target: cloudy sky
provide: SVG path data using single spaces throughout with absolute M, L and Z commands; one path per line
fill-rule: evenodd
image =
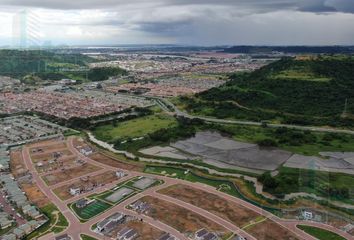
M 18 25 L 12 23 L 18 19 L 19 12 L 26 10 L 32 22 L 37 41 L 55 44 L 154 44 L 159 43 L 201 45 L 239 45 L 243 44 L 252 45 L 354 45 L 354 0 L 0 0 L 0 45 L 11 45 Z

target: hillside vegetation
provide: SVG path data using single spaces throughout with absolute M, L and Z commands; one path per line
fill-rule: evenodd
M 100 81 L 110 78 L 108 77 L 126 74 L 126 71 L 119 68 L 95 68 L 88 70 L 88 64 L 98 61 L 90 57 L 80 54 L 70 54 L 56 53 L 48 51 L 34 50 L 0 50 L 0 75 L 21 79 L 26 83 L 34 83 L 41 80 L 60 80 L 64 78 L 69 78 L 79 80 L 83 80 Z
M 179 99 L 186 110 L 198 115 L 208 115 L 220 118 L 231 118 L 258 121 L 268 121 L 293 124 L 316 125 L 349 126 L 354 126 L 353 116 L 354 110 L 354 57 L 320 57 L 312 60 L 296 60 L 292 58 L 286 58 L 264 67 L 252 73 L 235 74 L 230 77 L 230 81 L 224 85 L 199 94 L 192 98 L 184 97 Z M 343 115 L 347 99 L 347 111 Z

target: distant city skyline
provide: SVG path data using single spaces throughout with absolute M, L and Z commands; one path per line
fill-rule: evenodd
M 79 0 L 75 1 L 61 0 L 0 0 L 0 46 L 45 45 L 104 45 L 127 44 L 169 44 L 209 46 L 218 45 L 354 45 L 354 0 L 221 0 L 217 1 L 207 0 L 137 0 L 128 2 L 121 0 Z M 23 12 L 29 12 L 40 19 L 41 24 L 40 28 L 34 24 L 29 31 L 27 25 L 23 20 L 19 21 Z

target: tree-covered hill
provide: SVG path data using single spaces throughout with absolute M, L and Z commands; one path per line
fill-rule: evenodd
M 232 118 L 259 121 L 265 120 L 284 123 L 324 125 L 343 126 L 354 126 L 354 57 L 321 57 L 310 60 L 298 60 L 291 58 L 286 58 L 268 65 L 252 73 L 236 74 L 231 76 L 229 82 L 222 86 L 199 94 L 194 98 L 181 98 L 181 101 L 189 111 L 199 114 L 215 116 L 221 118 Z M 347 100 L 347 106 L 346 113 L 344 110 Z
M 84 55 L 78 54 L 59 54 L 47 51 L 31 50 L 26 51 L 14 50 L 0 50 L 0 75 L 6 75 L 14 77 L 22 77 L 30 73 L 42 72 L 51 71 L 57 71 L 62 68 L 68 68 L 68 69 L 81 66 L 85 66 L 87 64 L 96 61 L 91 58 Z
M 88 70 L 88 64 L 97 61 L 97 60 L 82 54 L 70 54 L 56 53 L 48 51 L 32 50 L 0 50 L 0 75 L 14 77 L 26 81 L 30 79 L 59 80 L 65 78 L 72 78 L 78 80 L 84 80 L 87 78 L 92 81 L 96 81 L 105 80 L 112 76 L 126 74 L 126 71 L 119 68 L 95 68 Z

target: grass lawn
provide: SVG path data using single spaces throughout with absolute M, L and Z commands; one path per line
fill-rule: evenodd
M 97 239 L 90 236 L 84 234 L 80 234 L 80 236 L 81 240 L 97 240 Z
M 354 151 L 354 136 L 345 134 L 332 134 L 317 132 L 309 132 L 289 129 L 285 130 L 272 128 L 266 128 L 255 126 L 229 125 L 220 125 L 219 127 L 221 130 L 231 134 L 234 139 L 240 141 L 254 143 L 264 139 L 271 139 L 276 142 L 279 148 L 300 154 L 309 155 L 319 155 L 319 152 L 334 151 Z M 295 140 L 297 136 L 301 140 Z
M 92 203 L 85 207 L 81 209 L 77 208 L 74 202 L 71 206 L 71 208 L 81 219 L 85 220 L 88 220 L 93 217 L 103 212 L 113 206 L 109 204 L 98 200 L 96 198 L 96 202 Z
M 279 174 L 275 178 L 280 184 L 276 189 L 272 189 L 271 193 L 277 193 L 281 192 L 282 193 L 301 192 L 314 193 L 319 196 L 326 197 L 331 197 L 332 200 L 336 200 L 351 204 L 353 204 L 354 195 L 353 191 L 354 187 L 354 176 L 349 174 L 325 172 L 310 170 L 300 169 L 296 169 L 283 167 L 279 169 Z M 338 195 L 332 194 L 332 197 L 329 193 L 329 188 L 338 189 L 347 188 L 349 191 L 349 198 L 342 198 Z
M 314 227 L 302 225 L 298 225 L 297 227 L 302 230 L 320 240 L 344 240 L 346 239 L 342 237 L 335 233 L 322 229 Z
M 326 82 L 331 80 L 331 78 L 325 77 L 320 76 L 315 74 L 308 69 L 301 68 L 299 69 L 289 69 L 278 73 L 272 76 L 271 77 L 271 78 L 278 79 L 292 80 L 311 81 Z
M 48 204 L 40 209 L 40 211 L 46 215 L 49 219 L 49 221 L 36 230 L 26 237 L 26 239 L 30 239 L 37 238 L 45 233 L 51 228 L 56 233 L 62 232 L 65 228 L 69 225 L 67 220 L 64 216 L 57 208 L 54 204 Z M 58 215 L 58 222 L 53 212 L 59 212 Z
M 201 176 L 182 168 L 167 167 L 159 166 L 147 166 L 145 170 L 145 172 L 155 174 L 171 176 L 177 178 L 192 182 L 197 182 L 212 186 L 219 190 L 234 196 L 239 197 L 240 195 L 239 193 L 235 187 L 230 181 L 226 180 L 214 179 Z
M 135 138 L 144 136 L 148 134 L 156 131 L 163 128 L 167 128 L 177 126 L 177 122 L 174 117 L 163 114 L 156 114 L 118 123 L 116 127 L 111 124 L 100 126 L 93 130 L 93 134 L 99 139 L 107 142 L 112 141 L 116 139 L 120 139 Z

